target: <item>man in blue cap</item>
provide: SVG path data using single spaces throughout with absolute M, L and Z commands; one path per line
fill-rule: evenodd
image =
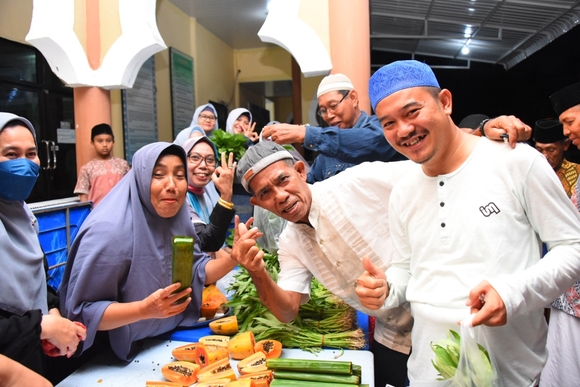
M 580 218 L 562 189 L 559 181 L 543 157 L 531 147 L 520 143 L 512 150 L 504 144 L 468 135 L 457 127 L 451 119 L 452 98 L 449 90 L 441 89 L 433 72 L 426 64 L 415 61 L 398 61 L 381 68 L 370 79 L 369 90 L 372 104 L 388 141 L 395 149 L 417 163 L 392 189 L 389 207 L 389 224 L 394 250 L 392 265 L 384 273 L 365 261 L 366 271 L 359 280 L 356 292 L 365 307 L 386 310 L 408 300 L 415 322 L 412 334 L 413 349 L 408 364 L 410 384 L 437 380 L 438 374 L 432 363 L 435 355 L 429 344 L 446 337 L 448 330 L 457 328 L 457 322 L 471 316 L 473 326 L 481 325 L 488 339 L 488 351 L 495 359 L 499 381 L 506 386 L 535 386 L 547 358 L 546 343 L 547 328 L 542 308 L 580 278 Z M 548 253 L 540 260 L 540 240 L 548 245 Z
M 277 124 L 263 127 L 262 138 L 270 138 L 275 142 L 282 145 L 298 143 L 303 144 L 304 148 L 319 153 L 308 174 L 308 184 L 324 180 L 365 161 L 397 161 L 406 159 L 395 150 L 391 146 L 385 139 L 376 115 L 369 115 L 360 108 L 359 95 L 349 78 L 343 74 L 338 73 L 329 75 L 323 78 L 317 90 L 317 97 L 319 108 L 317 114 L 327 123 L 329 127 L 320 127 L 308 125 Z M 512 136 L 511 143 L 515 145 L 516 140 L 527 140 L 532 129 L 513 116 L 502 116 L 489 120 L 485 125 L 485 129 L 493 138 L 498 127 L 510 132 L 517 132 L 519 137 Z

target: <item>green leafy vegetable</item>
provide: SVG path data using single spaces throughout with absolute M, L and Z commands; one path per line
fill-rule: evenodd
M 250 276 L 245 269 L 241 268 L 235 277 L 235 281 L 228 290 L 234 293 L 227 305 L 231 307 L 238 320 L 240 333 L 250 330 L 254 333 L 256 341 L 267 339 L 279 340 L 285 348 L 299 348 L 312 352 L 317 352 L 323 347 L 335 348 L 362 349 L 366 343 L 364 334 L 361 329 L 356 329 L 356 311 L 322 286 L 317 280 L 313 279 L 311 287 L 311 297 L 308 303 L 301 306 L 298 315 L 291 323 L 285 324 L 280 322 L 261 302 L 255 286 Z M 264 260 L 266 269 L 274 281 L 278 279 L 279 265 L 277 255 L 265 251 Z
M 218 151 L 218 154 L 226 153 L 226 157 L 229 153 L 233 153 L 236 161 L 239 161 L 245 153 L 246 149 L 245 146 L 248 140 L 244 135 L 240 134 L 233 134 L 226 132 L 221 129 L 216 129 L 218 130 L 213 131 L 210 139 L 215 145 Z

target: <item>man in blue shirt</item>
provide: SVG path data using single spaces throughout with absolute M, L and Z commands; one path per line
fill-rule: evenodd
M 358 94 L 349 78 L 342 74 L 333 74 L 324 78 L 319 85 L 317 93 L 319 108 L 317 114 L 330 126 L 325 128 L 305 125 L 278 124 L 265 127 L 262 132 L 263 138 L 270 138 L 280 144 L 302 143 L 306 149 L 319 152 L 308 175 L 307 182 L 312 183 L 326 179 L 354 165 L 367 161 L 393 161 L 406 159 L 389 145 L 375 115 L 370 116 L 360 109 Z

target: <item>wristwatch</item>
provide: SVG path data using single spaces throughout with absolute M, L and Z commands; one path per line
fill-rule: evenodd
M 480 132 L 482 137 L 486 137 L 484 130 L 484 127 L 486 123 L 490 120 L 490 118 L 486 118 L 479 124 L 478 128 Z

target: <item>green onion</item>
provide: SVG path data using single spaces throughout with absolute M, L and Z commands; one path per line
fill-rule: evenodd
M 282 379 L 273 379 L 270 384 L 270 387 L 305 387 L 305 381 L 296 380 Z M 309 381 L 307 384 L 308 387 L 335 387 L 338 385 L 333 382 L 330 383 L 326 382 L 321 382 Z M 357 385 L 351 385 L 354 386 L 359 386 Z M 347 384 L 342 384 L 345 386 Z
M 244 268 L 240 268 L 235 277 L 235 282 L 227 289 L 233 293 L 232 299 L 226 304 L 232 308 L 232 312 L 238 319 L 240 332 L 252 331 L 257 341 L 267 339 L 279 340 L 285 348 L 298 348 L 314 353 L 320 351 L 324 347 L 345 349 L 362 349 L 366 344 L 365 335 L 360 329 L 356 329 L 356 311 L 347 304 L 331 293 L 314 278 L 311 284 L 311 296 L 309 302 L 300 306 L 298 315 L 292 322 L 285 324 L 278 321 L 273 315 L 261 302 L 256 288 L 249 274 Z M 274 281 L 277 280 L 279 269 L 278 256 L 264 251 L 264 258 L 265 268 Z
M 356 375 L 343 375 L 320 373 L 307 372 L 301 371 L 297 371 L 275 370 L 273 374 L 275 379 L 286 379 L 306 381 L 325 382 L 331 383 L 348 384 L 360 384 L 360 377 Z
M 268 369 L 276 370 L 297 371 L 313 373 L 323 373 L 348 375 L 352 374 L 352 362 L 346 361 L 320 360 L 299 359 L 277 358 L 267 359 L 267 365 Z

